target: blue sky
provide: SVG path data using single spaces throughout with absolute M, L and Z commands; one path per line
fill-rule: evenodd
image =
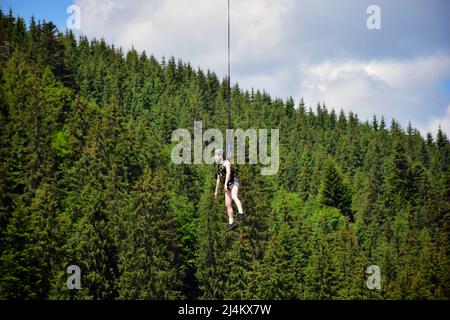
M 11 8 L 12 8 L 14 15 L 21 15 L 28 23 L 32 15 L 34 15 L 36 19 L 44 19 L 48 21 L 52 21 L 59 29 L 64 30 L 65 28 L 67 17 L 66 11 L 67 7 L 73 4 L 74 0 L 41 0 L 37 1 L 23 0 L 0 0 L 1 9 L 6 12 Z
M 274 96 L 285 98 L 292 95 L 295 99 L 304 98 L 307 105 L 315 106 L 319 102 L 333 108 L 357 112 L 362 120 L 369 119 L 374 115 L 398 119 L 404 126 L 409 121 L 423 132 L 436 132 L 439 125 L 450 136 L 450 0 L 332 0 L 231 0 L 232 40 L 232 79 L 245 89 L 264 89 Z M 221 78 L 226 73 L 226 0 L 104 0 L 100 1 L 82 0 L 63 1 L 0 0 L 1 8 L 6 12 L 10 6 L 14 12 L 28 20 L 32 14 L 38 19 L 52 20 L 60 29 L 64 29 L 69 15 L 65 11 L 70 4 L 77 4 L 81 11 L 81 33 L 91 37 L 104 38 L 109 42 L 127 49 L 132 47 L 153 54 L 158 58 L 171 55 L 189 62 L 195 67 L 214 70 Z M 373 3 L 380 8 L 381 30 L 368 30 L 366 22 L 369 16 L 365 10 Z

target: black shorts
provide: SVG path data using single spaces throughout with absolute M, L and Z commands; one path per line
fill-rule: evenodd
M 229 181 L 227 185 L 227 189 L 230 191 L 232 190 L 233 186 L 239 187 L 240 186 L 238 178 L 235 177 L 232 181 Z

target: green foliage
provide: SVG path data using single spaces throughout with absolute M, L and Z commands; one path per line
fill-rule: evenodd
M 342 177 L 336 168 L 334 162 L 329 159 L 324 163 L 323 176 L 322 181 L 319 189 L 318 198 L 318 203 L 319 203 L 325 206 L 334 207 L 338 209 L 352 221 L 353 221 L 353 215 L 351 209 L 351 195 L 347 186 L 344 182 Z
M 68 132 L 66 131 L 60 131 L 58 132 L 57 132 L 51 144 L 52 148 L 58 157 L 63 157 L 67 155 L 70 151 L 70 147 L 69 140 L 70 137 Z
M 76 39 L 72 33 L 60 33 L 52 23 L 32 20 L 28 29 L 23 20 L 0 12 L 0 299 L 407 299 L 448 299 L 450 295 L 449 250 L 450 219 L 450 144 L 447 136 L 439 129 L 434 140 L 430 133 L 425 139 L 411 125 L 404 131 L 395 120 L 388 129 L 384 118 L 362 123 L 356 114 L 333 111 L 323 104 L 308 109 L 302 99 L 297 106 L 292 98 L 283 101 L 258 90 L 242 91 L 237 84 L 232 88 L 233 128 L 280 128 L 280 167 L 277 176 L 261 176 L 262 164 L 236 166 L 241 184 L 239 194 L 246 216 L 234 232 L 224 233 L 227 220 L 222 192 L 214 199 L 214 168 L 210 165 L 176 165 L 171 162 L 172 130 L 185 127 L 192 132 L 194 121 L 202 121 L 204 128 L 227 129 L 227 82 L 210 71 L 195 70 L 188 64 L 171 57 L 160 62 L 151 56 L 131 50 L 125 54 L 101 40 Z M 81 290 L 68 290 L 66 268 L 71 265 L 81 266 Z M 380 265 L 382 290 L 368 290 L 366 268 Z

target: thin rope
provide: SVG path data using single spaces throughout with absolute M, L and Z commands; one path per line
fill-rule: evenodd
M 228 82 L 228 129 L 231 129 L 231 82 L 230 61 L 230 0 L 228 0 L 228 52 L 228 56 L 227 54 L 228 60 L 228 74 L 227 78 Z M 227 144 L 227 158 L 231 158 L 231 144 Z
M 231 129 L 231 105 L 230 98 L 231 88 L 231 83 L 230 78 L 231 80 L 230 63 L 230 0 L 228 0 L 228 129 Z

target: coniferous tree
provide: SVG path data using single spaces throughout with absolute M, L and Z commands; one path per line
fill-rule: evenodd
M 336 112 L 323 103 L 312 108 L 301 98 L 296 109 L 294 98 L 282 100 L 256 88 L 247 92 L 234 83 L 231 91 L 232 127 L 245 129 L 276 128 L 280 130 L 280 165 L 277 175 L 263 176 L 260 170 L 268 164 L 234 164 L 241 182 L 239 193 L 246 216 L 231 233 L 224 233 L 227 218 L 222 193 L 218 199 L 213 199 L 214 183 L 212 165 L 173 164 L 171 158 L 173 129 L 186 128 L 192 133 L 194 121 L 202 121 L 204 128 L 216 128 L 224 132 L 227 127 L 228 82 L 209 70 L 193 69 L 190 64 L 172 57 L 159 61 L 149 53 L 118 49 L 103 41 L 58 31 L 53 23 L 31 18 L 29 25 L 21 18 L 0 11 L 0 271 L 0 299 L 266 299 L 449 299 L 449 270 L 450 144 L 442 128 L 423 138 L 411 124 L 404 128 L 394 119 L 388 127 L 383 116 L 362 123 L 355 113 Z M 370 264 L 380 266 L 382 290 L 367 290 L 365 271 Z M 82 273 L 82 290 L 68 290 L 66 268 L 78 264 Z
M 331 160 L 327 160 L 325 163 L 325 166 L 321 185 L 319 191 L 318 198 L 318 202 L 323 205 L 336 208 L 340 210 L 346 216 L 353 222 L 353 214 L 351 208 L 351 197 L 350 192 L 348 188 L 344 182 L 342 177 Z

